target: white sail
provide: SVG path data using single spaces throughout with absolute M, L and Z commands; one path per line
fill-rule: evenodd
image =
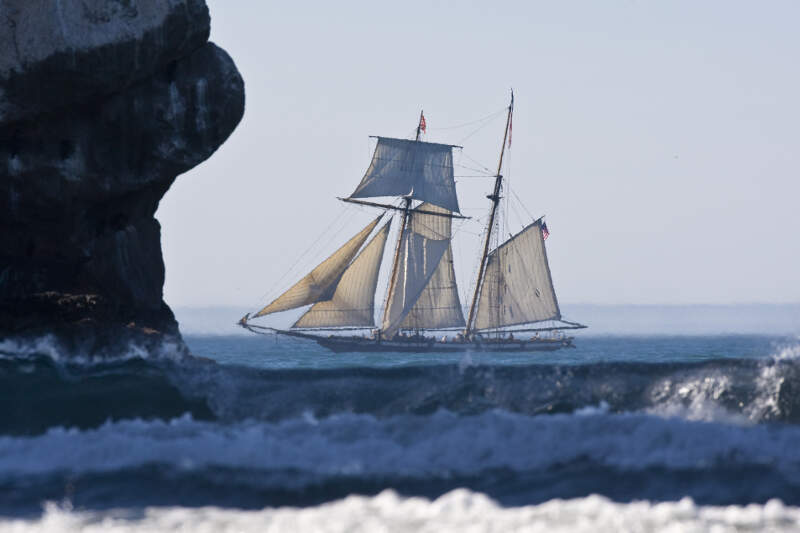
M 459 212 L 454 180 L 452 146 L 448 145 L 391 138 L 379 137 L 371 164 L 361 182 L 350 198 L 365 198 L 385 196 L 407 196 L 442 207 L 452 212 Z
M 374 299 L 380 267 L 391 221 L 384 225 L 347 268 L 341 278 L 331 300 L 315 303 L 292 327 L 297 328 L 342 327 L 348 326 L 357 327 L 374 327 Z
M 401 328 L 411 312 L 416 308 L 420 319 L 427 318 L 432 322 L 425 322 L 424 327 L 447 327 L 436 323 L 444 323 L 453 319 L 453 304 L 460 310 L 452 265 L 452 254 L 442 273 L 439 268 L 450 249 L 450 218 L 421 213 L 418 211 L 434 211 L 444 213 L 450 212 L 429 204 L 423 203 L 410 213 L 410 220 L 402 238 L 397 271 L 382 325 L 383 334 L 389 339 Z M 438 285 L 427 290 L 434 277 Z M 425 300 L 419 302 L 422 295 L 426 295 Z M 416 324 L 417 318 L 409 319 Z
M 541 229 L 541 220 L 530 225 L 489 254 L 483 283 L 481 287 L 474 329 L 489 329 L 561 318 L 552 282 Z
M 377 224 L 381 217 L 379 216 L 356 235 L 308 274 L 280 296 L 253 316 L 254 318 L 330 299 L 338 282 L 346 268 Z
M 437 268 L 414 305 L 400 325 L 400 329 L 428 329 L 458 327 L 464 326 L 465 322 L 458 294 L 453 265 L 452 248 L 448 246 Z
M 465 325 L 454 272 L 452 248 L 450 243 L 452 218 L 414 212 L 409 225 L 411 231 L 430 239 L 448 241 L 448 245 L 438 265 L 414 304 L 400 325 L 400 329 L 425 329 L 456 327 Z M 449 211 L 423 202 L 416 210 L 449 214 Z

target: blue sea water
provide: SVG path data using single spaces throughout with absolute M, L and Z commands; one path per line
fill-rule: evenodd
M 638 514 L 631 523 L 642 527 L 660 503 L 676 521 L 691 511 L 693 528 L 711 524 L 717 508 L 757 509 L 756 523 L 777 529 L 800 526 L 800 407 L 800 341 L 796 337 L 743 335 L 669 336 L 578 336 L 575 349 L 533 354 L 335 354 L 305 340 L 265 336 L 194 336 L 185 338 L 196 359 L 181 359 L 167 347 L 158 355 L 134 350 L 95 360 L 67 358 L 50 349 L 46 339 L 34 346 L 0 345 L 0 514 L 20 526 L 38 528 L 48 521 L 85 528 L 108 516 L 158 529 L 152 520 L 168 520 L 177 509 L 215 508 L 229 525 L 245 515 L 263 525 L 265 509 L 295 509 L 296 517 L 313 517 L 322 508 L 346 517 L 413 507 L 423 514 L 446 504 L 467 513 L 483 505 L 501 522 L 539 513 L 555 505 L 590 514 L 600 508 Z M 740 514 L 722 513 L 719 523 L 736 528 Z M 152 510 L 135 518 L 118 518 L 119 511 Z M 439 529 L 457 529 L 453 518 Z M 199 509 L 190 519 L 209 519 Z M 404 525 L 409 514 L 392 518 Z
M 798 343 L 797 338 L 785 336 L 735 335 L 670 336 L 664 335 L 629 335 L 579 336 L 574 348 L 554 352 L 512 353 L 468 352 L 453 354 L 407 354 L 361 353 L 337 354 L 323 348 L 312 342 L 284 338 L 274 335 L 259 336 L 227 335 L 192 335 L 185 338 L 193 354 L 211 358 L 221 363 L 269 369 L 292 368 L 387 367 L 422 366 L 460 364 L 467 360 L 483 365 L 572 365 L 617 362 L 663 363 L 674 362 L 688 363 L 714 359 L 741 359 L 769 357 Z

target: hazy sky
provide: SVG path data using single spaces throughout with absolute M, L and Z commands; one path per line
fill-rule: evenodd
M 238 305 L 258 307 L 267 292 L 286 287 L 370 220 L 372 211 L 346 207 L 334 198 L 352 193 L 371 158 L 369 135 L 410 136 L 423 107 L 429 128 L 427 140 L 464 145 L 463 154 L 456 154 L 456 175 L 476 175 L 466 167 L 496 167 L 508 90 L 513 86 L 516 96 L 513 142 L 506 171 L 511 187 L 533 215 L 548 215 L 548 253 L 559 300 L 568 303 L 723 303 L 800 301 L 800 69 L 800 3 L 727 1 L 615 2 L 282 2 L 211 0 L 212 39 L 232 55 L 246 81 L 246 116 L 227 143 L 206 163 L 178 178 L 158 209 L 167 273 L 165 297 L 171 306 Z M 459 283 L 468 290 L 475 268 L 478 220 L 461 226 L 455 257 Z M 457 182 L 465 215 L 481 216 L 487 208 L 492 179 L 462 177 Z M 287 278 L 279 279 L 322 234 L 322 239 Z M 495 114 L 495 119 L 461 128 L 445 129 Z M 512 216 L 508 231 L 517 231 L 522 221 Z

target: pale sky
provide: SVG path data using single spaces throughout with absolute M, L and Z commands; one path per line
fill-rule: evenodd
M 265 2 L 261 0 L 211 0 L 212 40 L 230 52 L 246 82 L 246 116 L 229 140 L 210 160 L 177 179 L 158 209 L 166 267 L 165 299 L 172 306 L 236 305 L 255 309 L 278 290 L 289 286 L 375 216 L 371 210 L 345 207 L 336 197 L 350 195 L 370 162 L 370 135 L 412 136 L 421 107 L 426 111 L 429 141 L 464 145 L 463 154 L 456 153 L 456 175 L 476 175 L 465 167 L 496 167 L 509 88 L 516 94 L 512 150 L 506 172 L 512 189 L 534 216 L 545 214 L 552 236 L 546 241 L 555 287 L 561 303 L 656 304 L 800 302 L 800 69 L 800 3 L 787 1 L 555 2 Z M 478 220 L 463 225 L 455 253 L 458 282 L 466 293 L 476 268 Z M 464 214 L 481 217 L 488 207 L 491 178 L 456 178 Z M 281 278 L 310 246 L 312 250 L 282 282 Z M 495 113 L 493 121 L 450 129 Z M 512 215 L 507 231 L 516 232 L 523 221 Z

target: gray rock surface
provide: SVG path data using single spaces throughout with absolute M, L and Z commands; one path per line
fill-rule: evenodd
M 210 25 L 208 10 L 203 0 L 3 0 L 0 5 L 0 122 L 8 122 L 87 100 L 92 97 L 117 91 L 160 70 L 170 62 L 182 57 L 201 46 L 208 40 Z
M 241 119 L 244 109 L 244 84 L 230 56 L 208 41 L 209 19 L 205 3 L 199 0 L 13 0 L 0 3 L 0 25 L 14 31 L 0 31 L 0 282 L 0 338 L 55 332 L 66 342 L 89 351 L 100 349 L 113 338 L 178 336 L 177 323 L 162 297 L 164 267 L 160 246 L 160 226 L 153 216 L 161 198 L 177 176 L 205 160 L 225 141 Z

